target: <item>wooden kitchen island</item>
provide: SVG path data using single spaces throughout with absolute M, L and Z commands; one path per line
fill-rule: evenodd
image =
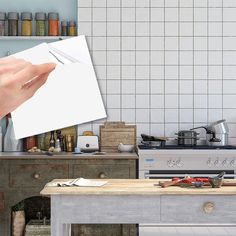
M 231 226 L 236 225 L 236 187 L 222 187 L 219 189 L 215 189 L 208 187 L 198 188 L 185 188 L 175 187 L 163 188 L 153 185 L 158 183 L 158 180 L 144 180 L 138 179 L 134 180 L 128 179 L 110 179 L 107 184 L 101 187 L 45 187 L 41 192 L 42 195 L 51 196 L 51 236 L 66 236 L 70 235 L 70 225 L 75 223 L 80 224 L 117 224 L 126 223 L 124 224 L 146 223 L 163 225 L 167 224 L 194 225 L 214 225 Z M 62 182 L 67 180 L 55 180 L 52 182 Z

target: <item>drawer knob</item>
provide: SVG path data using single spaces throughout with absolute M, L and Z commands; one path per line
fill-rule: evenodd
M 211 214 L 214 209 L 214 203 L 210 202 L 205 202 L 207 203 L 204 203 L 203 207 L 203 211 L 207 214 Z
M 104 179 L 104 178 L 108 178 L 108 176 L 103 172 L 102 171 L 99 175 L 99 178 Z
M 34 179 L 38 179 L 37 180 L 41 178 L 41 177 L 39 173 L 36 173 L 33 175 Z

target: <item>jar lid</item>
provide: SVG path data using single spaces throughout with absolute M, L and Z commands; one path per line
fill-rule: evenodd
M 68 24 L 68 22 L 66 21 L 61 21 L 61 26 L 67 26 Z
M 6 18 L 6 13 L 4 12 L 0 12 L 0 20 L 5 20 Z
M 51 20 L 58 20 L 59 16 L 59 14 L 54 12 L 50 12 L 49 14 L 48 12 L 48 19 Z
M 69 21 L 69 26 L 76 26 L 76 22 L 74 21 Z
M 19 13 L 17 12 L 9 12 L 8 15 L 8 19 L 11 20 L 18 20 L 19 18 Z
M 21 19 L 24 20 L 32 20 L 32 13 L 30 12 L 22 12 L 21 15 Z
M 46 13 L 42 12 L 36 12 L 35 15 L 35 19 L 38 20 L 46 20 Z

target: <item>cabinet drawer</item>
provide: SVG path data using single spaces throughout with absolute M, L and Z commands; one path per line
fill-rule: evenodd
M 2 191 L 0 191 L 0 213 L 4 211 L 4 192 Z
M 198 196 L 181 196 L 178 195 L 174 196 L 161 196 L 161 221 L 167 223 L 236 223 L 236 196 L 232 196 L 228 195 L 224 196 L 220 195 L 204 196 L 196 195 Z
M 54 179 L 67 178 L 69 178 L 69 166 L 65 164 L 20 164 L 18 165 L 12 165 L 10 168 L 10 187 L 38 187 L 43 186 L 48 182 L 49 182 Z
M 81 177 L 86 178 L 108 178 L 119 179 L 130 178 L 130 170 L 129 165 L 119 164 L 115 165 L 97 164 L 86 165 L 80 164 L 82 165 L 74 165 L 73 168 L 73 178 Z

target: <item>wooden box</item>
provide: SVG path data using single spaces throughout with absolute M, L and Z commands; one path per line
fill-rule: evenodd
M 121 143 L 125 144 L 136 145 L 136 125 L 126 125 L 125 122 L 105 122 L 105 124 L 100 126 L 100 148 L 102 152 L 118 152 L 118 145 Z

